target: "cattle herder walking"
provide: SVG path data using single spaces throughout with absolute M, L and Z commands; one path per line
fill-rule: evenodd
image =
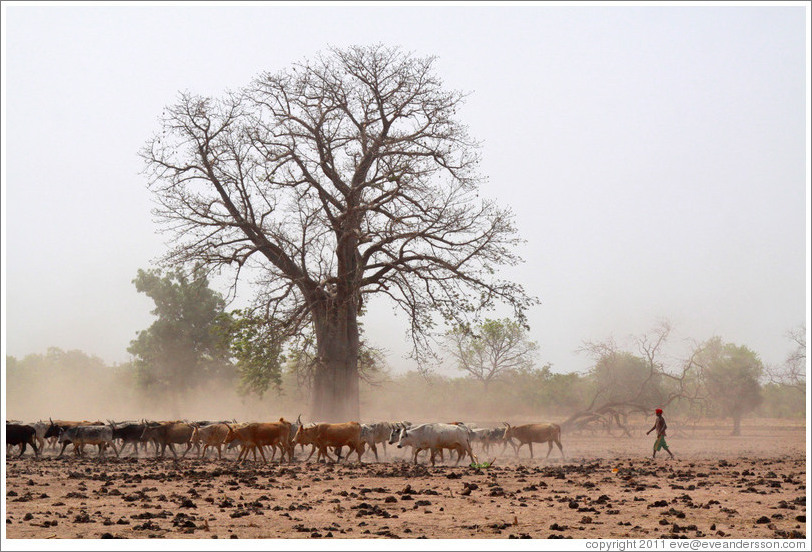
M 657 408 L 655 412 L 657 417 L 654 426 L 646 433 L 647 435 L 656 430 L 656 439 L 654 445 L 652 458 L 656 457 L 657 450 L 664 448 L 671 458 L 675 458 L 671 452 L 665 440 L 667 425 L 663 415 L 663 409 Z

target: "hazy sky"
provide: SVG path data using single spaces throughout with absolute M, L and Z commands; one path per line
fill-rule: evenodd
M 131 280 L 165 251 L 164 236 L 157 234 L 138 150 L 158 127 L 157 117 L 181 90 L 214 95 L 246 84 L 262 70 L 279 70 L 329 47 L 381 42 L 438 58 L 436 69 L 448 88 L 472 92 L 459 116 L 484 144 L 482 171 L 489 179 L 481 192 L 514 209 L 527 263 L 507 272 L 543 301 L 528 314 L 533 336 L 540 344 L 540 360 L 560 371 L 585 369 L 590 360 L 574 352 L 582 342 L 645 332 L 665 317 L 674 324 L 674 343 L 714 336 L 755 349 L 767 364 L 778 364 L 792 348 L 784 333 L 807 319 L 808 281 L 807 83 L 806 2 L 784 7 L 475 5 L 417 6 L 328 5 L 170 6 L 11 6 L 4 2 L 3 268 L 5 353 L 19 357 L 54 346 L 96 354 L 109 362 L 125 362 L 130 339 L 151 323 L 151 301 L 136 292 Z M 375 301 L 364 323 L 370 341 L 389 350 L 393 369 L 407 368 L 404 319 L 393 318 L 391 305 Z

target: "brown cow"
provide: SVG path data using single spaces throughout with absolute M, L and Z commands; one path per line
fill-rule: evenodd
M 317 463 L 323 457 L 332 460 L 327 451 L 328 447 L 335 447 L 340 461 L 340 449 L 344 446 L 348 446 L 350 450 L 346 457 L 354 450 L 358 455 L 359 463 L 362 463 L 362 456 L 364 449 L 364 444 L 361 438 L 361 425 L 357 422 L 347 422 L 345 423 L 322 423 L 309 427 L 301 427 L 297 432 L 293 442 L 297 444 L 313 444 L 318 450 Z
M 216 447 L 218 454 L 218 459 L 222 459 L 222 447 L 229 432 L 229 427 L 224 423 L 218 423 L 200 427 L 195 424 L 191 440 L 192 444 L 198 446 L 204 444 L 199 457 L 205 457 L 208 447 Z
M 309 424 L 307 425 L 300 425 L 293 437 L 292 444 L 294 448 L 298 443 L 303 449 L 307 445 L 311 445 L 310 455 L 305 460 L 307 463 L 313 455 L 318 449 L 316 443 L 316 426 L 319 424 Z M 317 458 L 317 463 L 321 458 L 321 452 L 319 451 Z
M 240 427 L 233 427 L 227 424 L 229 431 L 225 439 L 226 445 L 238 438 L 242 441 L 243 447 L 237 459 L 238 463 L 246 459 L 249 451 L 258 449 L 264 463 L 268 462 L 263 450 L 263 446 L 274 446 L 274 456 L 276 446 L 281 448 L 280 462 L 284 461 L 284 456 L 287 451 L 289 461 L 292 461 L 292 449 L 290 441 L 290 423 L 280 417 L 279 422 L 263 423 L 250 423 Z
M 512 427 L 505 421 L 506 427 L 503 440 L 508 441 L 512 438 L 518 440 L 520 444 L 516 448 L 516 457 L 522 445 L 528 444 L 530 450 L 531 458 L 533 458 L 533 443 L 549 443 L 549 448 L 546 458 L 548 458 L 554 443 L 558 446 L 563 459 L 564 457 L 563 449 L 560 440 L 561 430 L 559 425 L 552 423 L 542 423 L 528 424 Z
M 241 453 L 246 447 L 242 440 L 241 440 L 237 434 L 231 442 L 225 442 L 227 451 L 239 447 Z M 236 430 L 245 427 L 249 424 L 248 422 L 231 424 L 227 422 L 224 422 L 228 427 L 229 425 Z M 257 460 L 257 448 L 253 447 L 251 450 L 255 463 Z M 271 459 L 272 461 L 276 451 L 276 447 L 271 447 L 273 452 Z
M 318 451 L 317 462 L 321 460 L 322 456 L 322 451 L 317 447 L 316 438 L 318 432 L 317 427 L 322 423 L 308 423 L 310 424 L 297 426 L 295 432 L 292 428 L 293 434 L 291 441 L 291 445 L 294 449 L 297 444 L 303 448 L 307 445 L 311 445 L 311 450 L 309 456 L 303 461 L 308 462 L 315 452 Z M 340 455 L 341 447 L 333 447 L 333 451 L 337 456 L 340 461 Z M 362 427 L 362 435 L 363 433 L 363 425 Z M 296 439 L 298 434 L 298 442 Z M 298 432 L 301 428 L 301 433 Z M 332 458 L 328 456 L 331 461 Z
M 180 422 L 166 422 L 156 426 L 146 426 L 140 440 L 147 441 L 153 441 L 156 445 L 156 456 L 164 457 L 166 446 L 168 446 L 176 459 L 178 457 L 173 444 L 186 444 L 186 449 L 182 454 L 183 458 L 192 447 L 191 438 L 194 431 L 194 427 L 188 423 Z M 160 447 L 160 453 L 158 453 L 158 447 Z

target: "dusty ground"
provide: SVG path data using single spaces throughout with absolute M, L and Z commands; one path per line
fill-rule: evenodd
M 677 459 L 649 458 L 652 439 L 636 428 L 634 438 L 564 434 L 565 461 L 555 450 L 547 461 L 537 458 L 547 450 L 537 445 L 532 461 L 526 446 L 517 460 L 512 453 L 497 458 L 494 466 L 480 471 L 467 467 L 411 465 L 392 446 L 381 463 L 323 465 L 297 463 L 235 466 L 233 460 L 157 460 L 153 458 L 77 459 L 68 454 L 58 461 L 51 450 L 40 461 L 27 456 L 7 459 L 6 526 L 8 538 L 289 538 L 319 537 L 348 538 L 562 538 L 658 538 L 662 537 L 747 538 L 806 538 L 806 451 L 804 426 L 784 423 L 745 425 L 742 437 L 732 437 L 708 427 L 676 433 L 668 438 Z M 481 461 L 493 457 L 478 451 Z

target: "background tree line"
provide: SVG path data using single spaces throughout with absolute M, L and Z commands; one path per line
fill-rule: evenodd
M 590 369 L 582 373 L 559 373 L 538 362 L 539 344 L 529 339 L 527 327 L 512 319 L 487 320 L 475 326 L 457 326 L 445 335 L 446 360 L 464 376 L 453 377 L 421 372 L 392 374 L 382 351 L 361 340 L 360 363 L 360 411 L 394 419 L 424 412 L 427 418 L 482 420 L 548 419 L 564 423 L 571 430 L 596 430 L 628 435 L 631 418 L 649 415 L 655 407 L 667 408 L 671 419 L 727 418 L 735 435 L 744 416 L 805 417 L 805 376 L 798 366 L 806 363 L 803 327 L 788 333 L 792 348 L 783 366 L 765 368 L 756 353 L 745 346 L 726 342 L 717 336 L 695 344 L 688 359 L 667 358 L 663 351 L 672 331 L 669 323 L 660 323 L 646 334 L 634 337 L 625 348 L 610 340 L 584 343 L 581 352 L 590 357 Z M 140 270 L 133 281 L 137 291 L 148 296 L 154 303 L 154 322 L 130 343 L 131 363 L 107 367 L 102 360 L 82 352 L 50 348 L 46 354 L 7 358 L 8 412 L 20 411 L 26 401 L 110 405 L 111 411 L 124 404 L 144 416 L 157 409 L 169 417 L 189 416 L 188 407 L 198 399 L 210 406 L 226 397 L 239 397 L 242 407 L 225 415 L 265 411 L 274 416 L 281 411 L 290 415 L 306 412 L 316 367 L 314 338 L 306 332 L 297 339 L 279 337 L 262 313 L 255 310 L 226 310 L 226 300 L 210 286 L 205 272 Z
M 10 417 L 72 416 L 123 417 L 217 417 L 245 419 L 273 419 L 281 414 L 295 416 L 307 402 L 308 392 L 299 381 L 295 367 L 286 364 L 280 372 L 280 385 L 269 389 L 261 399 L 255 394 L 238 394 L 238 378 L 233 379 L 232 387 L 225 387 L 210 381 L 178 398 L 168 399 L 159 390 L 144 388 L 139 382 L 139 369 L 132 363 L 109 366 L 96 357 L 81 351 L 67 351 L 53 348 L 44 354 L 33 354 L 20 358 L 7 355 L 7 412 Z M 497 421 L 517 419 L 563 421 L 586 408 L 601 381 L 597 373 L 558 373 L 544 366 L 516 370 L 493 382 L 486 391 L 481 382 L 469 376 L 425 375 L 415 371 L 398 374 L 380 372 L 375 383 L 362 382 L 360 387 L 363 418 L 407 419 L 421 413 L 427 418 L 448 420 Z M 747 416 L 771 418 L 805 418 L 805 395 L 788 385 L 765 381 L 758 386 L 762 400 Z M 687 424 L 706 418 L 728 419 L 718 404 L 677 399 L 668 406 L 669 422 Z M 593 420 L 582 429 L 603 431 L 607 428 L 602 421 Z M 619 427 L 608 428 L 614 434 L 623 434 Z M 39 405 L 36 413 L 31 410 L 31 404 Z M 174 403 L 173 413 L 167 408 Z

